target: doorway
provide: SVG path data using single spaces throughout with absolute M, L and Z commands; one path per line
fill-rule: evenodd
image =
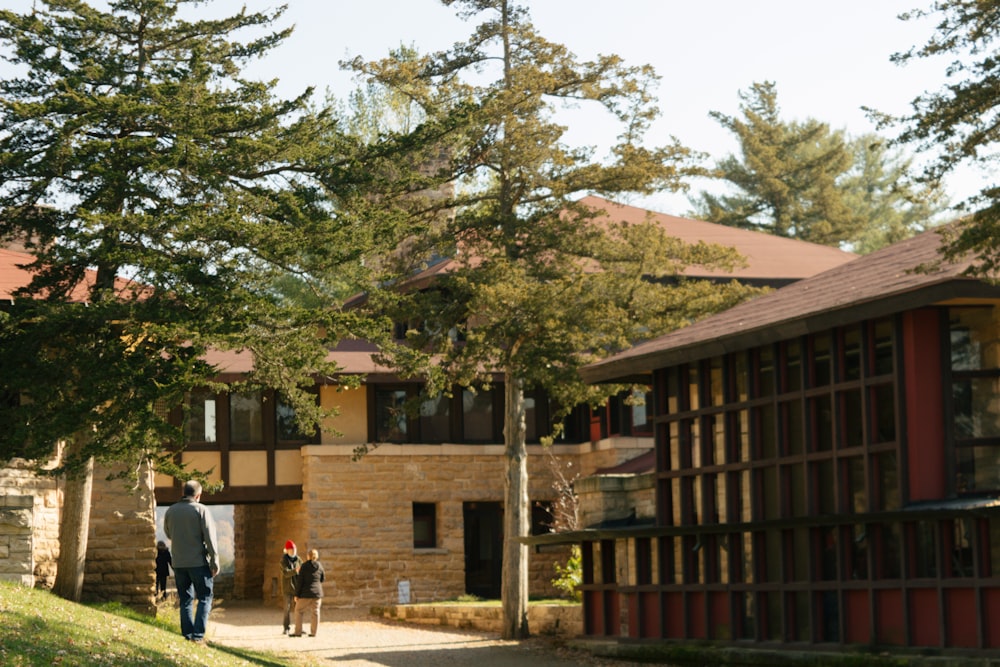
M 466 593 L 485 599 L 499 599 L 501 595 L 503 524 L 503 507 L 501 502 L 465 502 L 463 507 L 465 559 L 465 583 Z

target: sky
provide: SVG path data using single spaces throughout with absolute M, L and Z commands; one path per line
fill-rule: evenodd
M 841 0 L 836 3 L 800 0 L 525 0 L 536 28 L 546 39 L 563 44 L 584 61 L 601 54 L 618 54 L 629 65 L 651 64 L 662 78 L 657 94 L 662 113 L 646 137 L 649 146 L 662 145 L 675 136 L 683 145 L 710 155 L 709 164 L 739 149 L 734 136 L 708 115 L 712 111 L 739 116 L 739 91 L 749 89 L 754 82 L 774 81 L 783 120 L 814 118 L 855 136 L 876 130 L 861 107 L 897 114 L 908 112 L 910 101 L 926 90 L 937 90 L 945 83 L 944 62 L 920 60 L 901 67 L 890 62 L 891 54 L 924 44 L 933 29 L 933 20 L 900 21 L 900 13 L 930 4 L 931 0 Z M 476 20 L 465 21 L 438 0 L 283 0 L 289 6 L 277 26 L 294 26 L 292 37 L 246 71 L 251 77 L 279 80 L 277 94 L 288 98 L 314 86 L 320 97 L 328 90 L 343 98 L 357 85 L 338 62 L 358 56 L 366 60 L 378 60 L 400 45 L 415 46 L 421 53 L 443 50 L 471 35 Z M 570 143 L 606 147 L 614 136 L 606 116 L 580 108 L 567 118 Z M 691 209 L 686 195 L 664 193 L 626 202 L 681 216 Z M 197 11 L 229 14 L 244 3 L 250 11 L 274 9 L 282 0 L 215 0 Z M 946 184 L 954 202 L 978 190 L 987 176 L 966 169 Z M 0 5 L 20 11 L 29 9 L 33 0 L 0 0 Z M 107 0 L 90 0 L 100 7 Z M 707 187 L 694 183 L 693 191 Z
M 890 62 L 891 54 L 924 44 L 933 31 L 933 20 L 899 21 L 898 14 L 929 4 L 929 0 L 841 0 L 837 3 L 795 0 L 527 0 L 533 23 L 545 38 L 564 45 L 584 61 L 600 54 L 619 54 L 628 65 L 651 64 L 662 78 L 657 95 L 662 114 L 647 136 L 649 145 L 665 144 L 672 135 L 692 149 L 709 154 L 711 163 L 739 149 L 734 136 L 708 115 L 710 111 L 739 116 L 739 91 L 748 90 L 754 82 L 774 81 L 782 117 L 786 120 L 818 119 L 855 136 L 876 130 L 861 107 L 892 113 L 907 113 L 912 99 L 926 90 L 936 90 L 944 84 L 944 62 L 921 60 L 902 67 Z M 338 62 L 356 56 L 375 61 L 400 44 L 414 45 L 422 52 L 443 50 L 471 34 L 475 22 L 459 20 L 455 11 L 436 0 L 287 0 L 288 8 L 280 23 L 296 26 L 291 38 L 250 71 L 280 80 L 279 93 L 290 96 L 311 85 L 345 95 L 354 85 L 350 73 L 340 70 Z M 580 111 L 578 122 L 571 121 L 571 141 L 600 146 L 610 140 L 605 116 Z M 629 202 L 681 216 L 691 208 L 686 196 L 666 193 Z M 969 171 L 947 183 L 953 199 L 967 196 L 980 187 L 984 177 Z M 263 0 L 247 1 L 251 10 L 274 6 Z

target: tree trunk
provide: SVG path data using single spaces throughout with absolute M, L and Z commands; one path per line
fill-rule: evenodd
M 61 519 L 59 529 L 59 555 L 57 563 L 57 571 L 53 586 L 52 592 L 60 597 L 76 602 L 80 601 L 83 588 L 93 481 L 94 460 L 90 457 L 80 472 L 66 476 Z M 83 445 L 78 435 L 70 446 L 77 451 Z
M 528 594 L 528 547 L 517 539 L 528 535 L 529 524 L 529 509 L 528 480 L 523 379 L 508 376 L 505 379 L 505 413 L 504 426 L 506 471 L 504 517 L 504 534 L 501 591 L 503 615 L 502 624 L 502 639 L 522 639 L 529 635 L 527 612 Z

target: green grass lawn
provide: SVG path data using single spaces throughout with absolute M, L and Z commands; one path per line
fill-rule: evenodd
M 251 666 L 281 667 L 295 664 L 280 658 L 246 650 L 195 644 L 185 641 L 179 634 L 177 619 L 172 616 L 170 621 L 143 616 L 119 605 L 90 606 L 68 602 L 46 591 L 27 588 L 0 581 L 0 665 L 12 667 L 78 665 L 150 666 L 169 665 L 188 666 L 199 665 L 224 667 Z

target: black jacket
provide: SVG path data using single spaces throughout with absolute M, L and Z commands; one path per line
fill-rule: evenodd
M 301 598 L 323 598 L 323 589 L 322 584 L 325 580 L 325 574 L 322 564 L 317 560 L 307 560 L 300 567 L 295 596 Z

